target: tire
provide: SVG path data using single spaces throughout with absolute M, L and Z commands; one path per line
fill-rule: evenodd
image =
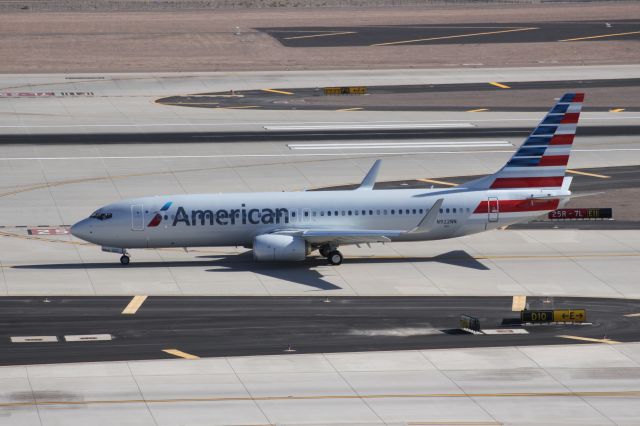
M 336 266 L 341 264 L 343 260 L 343 256 L 339 251 L 335 250 L 330 252 L 327 257 L 329 261 L 329 263 Z
M 129 256 L 123 255 L 120 259 L 120 263 L 123 265 L 128 265 L 130 263 L 130 259 Z
M 330 247 L 326 246 L 323 246 L 319 248 L 319 252 L 322 257 L 328 257 L 330 252 Z

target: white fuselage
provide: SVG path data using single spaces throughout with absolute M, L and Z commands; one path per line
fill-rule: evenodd
M 108 205 L 97 211 L 96 217 L 90 217 L 73 226 L 73 234 L 83 239 L 106 247 L 129 248 L 192 247 L 201 246 L 251 246 L 255 236 L 277 231 L 303 229 L 396 230 L 412 230 L 439 198 L 444 200 L 433 227 L 425 232 L 400 234 L 389 237 L 392 241 L 414 241 L 450 238 L 476 233 L 514 223 L 529 220 L 557 208 L 561 198 L 567 194 L 558 189 L 500 190 L 471 190 L 463 188 L 445 189 L 418 189 L 372 190 L 210 194 L 179 195 L 149 197 L 127 200 Z M 534 201 L 532 197 L 545 197 Z M 555 200 L 548 196 L 559 196 Z

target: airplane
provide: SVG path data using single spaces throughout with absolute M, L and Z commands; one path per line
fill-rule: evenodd
M 357 188 L 353 190 L 175 195 L 138 198 L 120 201 L 104 206 L 71 227 L 70 233 L 80 239 L 102 246 L 103 251 L 121 254 L 120 261 L 125 266 L 131 261 L 128 249 L 212 246 L 242 246 L 253 249 L 253 258 L 258 261 L 301 261 L 316 250 L 333 265 L 340 265 L 344 259 L 338 248 L 344 245 L 446 239 L 477 233 L 532 219 L 565 205 L 571 195 L 569 188 L 572 178 L 565 176 L 566 169 L 584 97 L 584 93 L 567 93 L 562 96 L 506 164 L 496 173 L 450 188 L 373 190 L 381 161 L 377 160 Z

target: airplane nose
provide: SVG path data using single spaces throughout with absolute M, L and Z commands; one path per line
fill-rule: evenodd
M 90 226 L 85 218 L 85 220 L 80 221 L 71 226 L 70 231 L 71 234 L 76 237 L 83 240 L 87 240 L 87 239 L 90 234 Z

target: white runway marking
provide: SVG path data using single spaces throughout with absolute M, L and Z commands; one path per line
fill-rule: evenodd
M 296 125 L 267 125 L 263 126 L 265 130 L 276 131 L 288 131 L 311 130 L 364 130 L 371 129 L 376 130 L 383 129 L 388 130 L 395 129 L 421 129 L 444 128 L 466 128 L 477 127 L 472 124 L 467 122 L 460 123 L 421 123 L 413 124 L 407 123 L 403 124 L 399 123 L 391 124 L 371 124 L 367 123 L 353 124 Z
M 128 160 L 132 159 L 147 160 L 170 159 L 190 159 L 197 158 L 201 159 L 206 158 L 218 159 L 231 158 L 271 158 L 278 157 L 282 158 L 291 157 L 328 157 L 359 156 L 388 156 L 449 154 L 476 154 L 499 153 L 512 153 L 516 150 L 466 150 L 464 151 L 416 151 L 382 152 L 316 153 L 303 153 L 298 154 L 294 153 L 274 154 L 238 154 L 216 155 L 183 155 L 173 156 L 169 155 L 159 156 L 94 156 L 72 157 L 12 157 L 0 158 L 0 161 L 29 161 L 38 160 L 45 161 L 50 160 L 55 161 L 64 160 Z M 631 152 L 640 151 L 640 148 L 615 148 L 611 149 L 573 149 L 572 152 Z
M 64 337 L 65 341 L 70 342 L 98 341 L 108 341 L 112 340 L 112 335 L 108 334 L 95 334 L 91 335 L 65 335 Z
M 467 148 L 490 147 L 511 147 L 514 145 L 509 142 L 504 140 L 498 140 L 494 141 L 449 141 L 427 142 L 413 142 L 391 143 L 387 142 L 373 143 L 333 143 L 301 144 L 288 144 L 287 146 L 293 150 L 326 150 L 349 149 L 387 149 L 410 148 Z
M 57 336 L 11 336 L 11 343 L 32 343 L 53 342 L 58 342 Z

